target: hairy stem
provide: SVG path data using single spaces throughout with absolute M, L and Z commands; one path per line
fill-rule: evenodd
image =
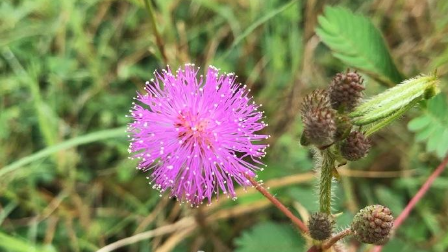
M 320 212 L 331 214 L 331 199 L 332 187 L 331 189 L 332 183 L 333 174 L 332 172 L 334 168 L 335 158 L 328 149 L 321 151 L 322 156 L 320 177 L 319 188 L 319 198 Z
M 335 235 L 329 240 L 322 245 L 322 249 L 324 249 L 325 250 L 330 248 L 331 247 L 340 240 L 346 237 L 347 236 L 352 234 L 352 232 L 350 228 L 348 228 L 344 230 Z
M 264 196 L 269 200 L 281 211 L 304 233 L 308 233 L 308 229 L 306 225 L 298 218 L 291 212 L 279 201 L 272 195 L 263 187 L 252 177 L 247 174 L 245 174 L 245 176 L 256 189 Z

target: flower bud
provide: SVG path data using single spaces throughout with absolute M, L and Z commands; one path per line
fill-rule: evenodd
M 346 74 L 338 73 L 333 79 L 330 85 L 329 92 L 329 96 L 331 103 L 332 108 L 340 111 L 351 112 L 357 106 L 359 102 L 362 97 L 362 93 L 364 89 L 363 80 L 361 76 L 355 72 L 347 72 Z
M 335 222 L 332 216 L 328 214 L 319 212 L 317 213 L 313 213 L 310 217 L 308 224 L 309 232 L 311 237 L 316 240 L 324 240 L 330 238 L 331 235 L 333 230 L 333 226 Z
M 336 124 L 334 118 L 334 111 L 330 108 L 329 103 L 328 95 L 326 91 L 322 90 L 317 90 L 312 93 L 306 96 L 303 101 L 301 110 L 302 114 L 302 120 L 304 124 L 304 130 L 302 138 L 307 140 L 302 142 L 310 143 L 320 147 L 332 144 L 334 140 L 334 136 L 336 131 Z
M 351 225 L 351 228 L 354 235 L 360 242 L 371 244 L 382 245 L 388 241 L 390 232 L 393 226 L 393 217 L 389 208 L 385 207 L 381 205 L 372 205 L 366 207 L 358 212 L 355 216 Z
M 356 131 L 352 131 L 349 135 L 342 143 L 340 147 L 340 151 L 343 157 L 348 160 L 353 161 L 359 160 L 360 159 L 367 155 L 368 152 L 371 146 L 370 141 L 365 137 L 363 133 Z
M 440 92 L 438 77 L 436 75 L 420 76 L 406 80 L 399 84 L 371 98 L 360 105 L 352 112 L 348 115 L 352 118 L 353 125 L 366 125 L 383 120 L 398 118 L 407 111 L 416 105 L 421 100 L 429 99 Z M 383 127 L 388 124 L 383 124 L 382 127 Z

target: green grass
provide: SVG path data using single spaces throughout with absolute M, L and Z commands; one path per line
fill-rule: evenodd
M 127 144 L 124 130 L 129 121 L 126 115 L 137 90 L 142 90 L 145 81 L 151 79 L 153 70 L 163 68 L 165 64 L 143 1 L 92 0 L 3 0 L 0 7 L 0 251 L 93 251 L 124 238 L 170 224 L 184 217 L 194 216 L 196 210 L 162 197 L 147 184 L 146 176 L 135 169 L 136 163 L 128 159 Z M 319 42 L 314 32 L 317 17 L 323 6 L 296 0 L 247 1 L 197 0 L 155 0 L 154 16 L 167 58 L 167 63 L 174 68 L 188 62 L 204 67 L 212 63 L 227 72 L 236 72 L 239 81 L 249 85 L 256 101 L 263 104 L 269 126 L 265 131 L 272 136 L 266 162 L 269 166 L 259 175 L 264 181 L 311 171 L 313 163 L 309 151 L 298 144 L 300 133 L 299 102 L 312 89 L 326 86 L 334 73 L 344 70 L 348 67 L 332 56 L 328 48 Z M 367 204 L 378 203 L 388 205 L 399 212 L 438 162 L 434 153 L 425 153 L 424 144 L 414 142 L 413 134 L 405 129 L 407 121 L 421 112 L 416 111 L 390 126 L 373 139 L 374 147 L 366 161 L 350 164 L 350 169 L 366 171 L 417 170 L 412 177 L 379 179 L 345 177 L 336 192 L 335 209 L 351 216 Z M 371 18 L 383 34 L 400 71 L 407 76 L 432 72 L 436 66 L 446 95 L 448 49 L 446 45 L 448 4 L 442 1 L 416 3 L 415 9 L 403 3 L 394 3 L 390 9 L 368 1 L 341 1 L 341 5 Z M 261 207 L 262 198 L 242 193 L 236 202 L 222 201 L 216 207 L 204 209 L 210 218 L 207 229 L 196 228 L 187 234 L 177 231 L 130 244 L 117 251 L 156 251 L 172 243 L 176 250 L 232 251 L 237 249 L 242 234 L 257 223 L 269 220 L 279 223 L 288 223 L 286 219 L 272 207 Z M 400 230 L 393 242 L 383 251 L 400 251 L 408 246 L 419 251 L 441 252 L 448 250 L 447 210 L 448 179 L 443 175 Z M 301 200 L 294 192 L 313 192 L 314 180 L 272 190 L 295 213 L 294 203 Z M 235 209 L 248 209 L 260 206 L 255 212 L 217 218 L 218 214 L 233 213 Z M 366 92 L 372 95 L 383 87 L 368 78 Z M 422 10 L 420 16 L 410 10 Z M 347 225 L 346 217 L 339 220 Z M 307 209 L 316 210 L 314 204 Z

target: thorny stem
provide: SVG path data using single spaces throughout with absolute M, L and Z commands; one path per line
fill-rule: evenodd
M 320 246 L 319 245 L 315 245 L 310 248 L 307 252 L 319 252 L 326 251 L 329 249 L 339 241 L 344 238 L 352 234 L 352 232 L 350 228 L 348 228 L 338 233 L 331 238 Z
M 397 231 L 398 228 L 404 221 L 409 215 L 409 214 L 422 197 L 424 196 L 432 184 L 435 180 L 443 171 L 447 165 L 448 163 L 448 154 L 447 154 L 442 162 L 428 178 L 426 182 L 425 182 L 407 205 L 405 208 L 396 219 L 394 222 L 394 226 L 393 229 Z M 375 246 L 372 252 L 379 252 L 382 250 L 382 246 Z
M 322 159 L 319 188 L 319 198 L 320 212 L 331 214 L 331 195 L 332 191 L 331 190 L 333 174 L 332 172 L 334 168 L 335 159 L 333 155 L 331 154 L 328 148 L 322 151 Z
M 311 248 L 306 251 L 309 252 L 320 252 L 323 251 L 319 248 L 315 246 L 312 246 Z
M 346 237 L 347 236 L 352 234 L 352 232 L 350 228 L 348 228 L 344 230 L 335 235 L 329 240 L 322 245 L 322 249 L 325 250 L 330 248 L 331 247 L 340 240 Z
M 163 41 L 161 36 L 159 32 L 157 27 L 156 20 L 153 7 L 151 2 L 149 1 L 151 0 L 144 0 L 145 5 L 146 9 L 150 16 L 151 22 L 151 28 L 153 31 L 156 39 L 156 43 L 159 50 L 163 59 L 165 64 L 169 63 L 168 62 L 168 61 L 165 50 Z
M 303 233 L 307 233 L 308 229 L 306 225 L 290 211 L 278 200 L 272 195 L 263 187 L 252 177 L 247 174 L 245 174 L 245 176 L 258 191 L 269 200 L 293 222 Z

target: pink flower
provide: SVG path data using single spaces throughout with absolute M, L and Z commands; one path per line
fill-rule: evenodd
M 259 106 L 248 97 L 248 91 L 245 86 L 235 83 L 235 76 L 231 74 L 220 75 L 217 68 L 210 66 L 205 77 L 198 75 L 199 68 L 195 68 L 193 64 L 186 64 L 184 68 L 179 68 L 174 75 L 169 68 L 161 73 L 155 73 L 156 79 L 146 83 L 147 94 L 138 94 L 136 98 L 140 104 L 134 104 L 131 115 L 134 120 L 127 129 L 132 134 L 129 150 L 133 157 L 141 160 L 137 168 L 151 173 L 150 180 L 154 188 L 163 192 L 167 190 L 180 201 L 196 206 L 206 199 L 210 205 L 213 194 L 219 195 L 221 191 L 229 197 L 236 198 L 234 181 L 243 186 L 251 185 L 244 175 L 255 176 L 254 172 L 264 166 L 259 159 L 265 155 L 266 145 L 258 143 L 269 136 L 254 133 L 268 125 L 261 121 L 263 112 L 258 111 Z

